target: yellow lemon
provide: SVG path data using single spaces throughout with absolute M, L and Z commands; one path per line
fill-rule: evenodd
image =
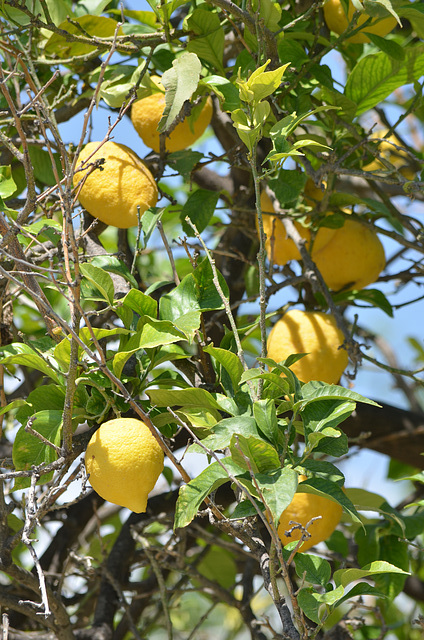
M 385 255 L 383 246 L 376 232 L 353 220 L 346 220 L 342 228 L 336 229 L 335 233 L 328 243 L 320 249 L 313 248 L 311 255 L 325 282 L 330 289 L 337 291 L 347 288 L 352 289 L 361 289 L 376 281 L 379 275 L 385 266 Z
M 303 531 L 297 528 L 293 530 L 289 536 L 286 535 L 286 531 L 290 531 L 294 525 L 289 522 L 297 523 L 305 527 L 309 523 L 311 519 L 321 517 L 310 524 L 307 530 L 311 537 L 305 540 L 300 548 L 301 553 L 306 551 L 320 542 L 328 539 L 335 529 L 340 521 L 342 514 L 342 509 L 341 505 L 327 498 L 312 494 L 306 493 L 296 493 L 292 501 L 285 511 L 281 514 L 277 531 L 283 545 L 301 539 Z M 300 476 L 298 480 L 302 481 L 306 479 L 306 476 Z
M 86 169 L 75 173 L 74 178 L 75 187 L 86 174 L 91 164 L 97 160 L 104 159 L 104 163 L 89 174 L 79 192 L 78 198 L 82 206 L 94 217 L 109 225 L 124 229 L 138 225 L 138 211 L 142 214 L 150 207 L 155 206 L 158 196 L 157 186 L 151 173 L 137 154 L 125 145 L 108 141 L 97 150 L 100 142 L 91 142 L 86 145 L 78 157 L 77 169 L 81 162 L 87 160 Z
M 103 498 L 108 501 L 127 508 L 137 513 L 146 511 L 148 493 L 152 491 L 164 466 L 164 453 L 156 440 L 145 423 L 139 420 L 130 418 L 119 418 L 103 423 L 90 439 L 85 456 L 85 463 L 91 485 L 96 492 Z
M 305 200 L 309 206 L 314 206 L 318 202 L 322 201 L 324 197 L 324 191 L 317 187 L 312 180 L 313 179 L 308 178 L 305 185 L 304 192 L 305 196 Z
M 347 28 L 353 16 L 355 9 L 351 0 L 349 0 L 348 15 L 347 17 L 340 0 L 327 0 L 323 7 L 325 22 L 330 30 L 339 35 L 343 33 Z M 367 32 L 384 37 L 394 29 L 397 23 L 396 19 L 392 16 L 388 14 L 388 16 L 378 20 L 374 19 L 365 28 L 365 33 L 358 33 L 347 39 L 348 42 L 357 43 L 368 43 L 370 40 L 366 33 Z M 370 17 L 367 13 L 363 13 L 359 18 L 357 22 L 357 26 L 364 24 Z
M 382 139 L 378 147 L 378 156 L 386 160 L 397 169 L 407 180 L 414 180 L 416 173 L 409 165 L 410 160 L 409 156 L 406 152 L 392 145 L 402 146 L 397 137 L 393 134 L 386 138 L 385 137 L 387 130 L 381 130 L 372 134 L 370 141 L 377 139 Z M 388 169 L 378 157 L 362 168 L 365 171 L 388 171 Z
M 344 341 L 344 337 L 332 315 L 321 312 L 316 312 L 293 309 L 286 312 L 282 318 L 275 324 L 268 337 L 268 356 L 277 362 L 285 360 L 290 354 L 304 353 L 308 354 L 291 366 L 291 369 L 301 381 L 306 382 L 313 380 L 323 381 L 332 384 L 337 383 L 348 363 L 348 356 L 346 350 L 340 347 Z
M 137 132 L 146 146 L 159 153 L 160 149 L 160 135 L 157 129 L 165 108 L 165 95 L 161 92 L 157 92 L 135 102 L 132 107 L 131 114 L 131 120 Z M 212 100 L 209 96 L 204 102 L 203 106 L 200 113 L 191 115 L 178 124 L 173 130 L 170 135 L 166 137 L 165 143 L 165 147 L 168 152 L 175 152 L 186 148 L 192 145 L 203 133 L 211 120 L 213 112 Z M 158 87 L 162 87 L 161 83 L 157 80 Z
M 281 219 L 275 216 L 268 215 L 264 215 L 263 218 L 264 231 L 267 237 L 265 245 L 266 252 L 269 260 L 278 265 L 283 266 L 291 260 L 301 260 L 301 255 L 296 245 L 292 239 L 288 238 L 285 228 Z M 322 227 L 318 231 L 315 237 L 313 246 L 321 248 L 325 245 L 334 234 L 334 230 Z M 264 190 L 261 194 L 261 209 L 265 214 L 270 213 L 275 213 L 272 202 Z M 309 249 L 311 240 L 311 234 L 308 228 L 303 227 L 300 223 L 296 222 L 294 224 L 301 237 L 306 240 L 306 245 Z

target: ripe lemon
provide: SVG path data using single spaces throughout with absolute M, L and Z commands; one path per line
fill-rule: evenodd
M 313 206 L 318 202 L 322 201 L 324 197 L 324 191 L 317 187 L 312 180 L 313 179 L 308 178 L 304 188 L 305 200 L 308 205 Z
M 385 255 L 383 246 L 376 232 L 353 220 L 346 220 L 342 228 L 336 229 L 334 235 L 324 247 L 318 250 L 313 249 L 311 255 L 325 282 L 330 289 L 337 291 L 344 289 L 361 289 L 376 281 L 385 265 Z
M 145 423 L 139 420 L 130 418 L 119 418 L 103 423 L 90 439 L 85 456 L 85 463 L 90 482 L 93 488 L 101 497 L 110 502 L 127 508 L 137 513 L 146 511 L 148 493 L 152 491 L 164 466 L 164 453 L 156 440 Z
M 294 241 L 288 238 L 285 228 L 281 219 L 275 216 L 268 215 L 264 215 L 263 218 L 264 231 L 267 237 L 265 245 L 266 252 L 269 260 L 278 265 L 283 266 L 291 260 L 301 260 L 301 255 Z M 334 230 L 322 227 L 318 231 L 315 237 L 313 246 L 321 248 L 325 245 L 334 234 Z M 272 202 L 264 190 L 261 194 L 261 210 L 265 213 L 275 213 Z M 306 240 L 307 247 L 310 247 L 311 235 L 309 229 L 304 227 L 296 221 L 295 226 L 301 237 Z
M 308 353 L 303 358 L 291 366 L 291 369 L 301 381 L 306 382 L 313 380 L 323 381 L 332 384 L 337 383 L 348 363 L 348 356 L 346 350 L 340 348 L 344 341 L 344 336 L 337 326 L 334 316 L 321 312 L 305 311 L 294 309 L 286 312 L 282 318 L 275 324 L 268 337 L 268 356 L 277 362 L 285 360 L 289 355 L 299 353 Z
M 75 187 L 84 176 L 90 164 L 97 160 L 104 158 L 103 170 L 96 169 L 88 176 L 81 189 L 78 196 L 81 205 L 94 217 L 109 225 L 124 229 L 138 225 L 138 209 L 142 215 L 148 208 L 156 205 L 158 197 L 158 191 L 154 178 L 146 166 L 136 153 L 126 146 L 108 140 L 92 157 L 91 155 L 101 143 L 97 142 L 89 142 L 81 152 L 78 158 L 77 167 L 85 160 L 89 158 L 86 170 L 75 173 L 74 178 Z
M 165 108 L 165 94 L 161 92 L 157 92 L 135 102 L 132 107 L 131 114 L 131 120 L 137 132 L 146 146 L 159 153 L 160 149 L 160 135 L 157 128 Z M 168 152 L 173 152 L 185 149 L 193 144 L 203 133 L 211 120 L 213 112 L 212 100 L 209 96 L 205 101 L 202 110 L 197 114 L 193 114 L 175 126 L 170 135 L 166 137 L 165 143 L 165 147 Z M 163 88 L 160 82 L 156 79 L 157 84 Z
M 349 0 L 348 14 L 347 18 L 340 0 L 327 0 L 323 7 L 325 22 L 330 30 L 339 35 L 343 33 L 347 28 L 353 16 L 355 9 L 351 0 Z M 387 13 L 388 16 L 377 20 L 373 19 L 372 23 L 367 24 L 364 31 L 384 37 L 394 29 L 397 23 L 396 19 Z M 368 43 L 370 40 L 366 33 L 358 33 L 347 39 L 348 42 L 355 43 Z M 357 22 L 357 27 L 365 23 L 370 17 L 367 13 L 363 13 L 359 18 Z
M 300 540 L 303 532 L 299 529 L 294 529 L 289 537 L 284 533 L 291 530 L 294 525 L 289 522 L 299 523 L 305 528 L 312 518 L 321 516 L 320 520 L 315 520 L 307 529 L 311 537 L 304 541 L 299 551 L 303 552 L 306 551 L 320 542 L 328 539 L 337 526 L 340 521 L 342 513 L 342 509 L 341 505 L 327 498 L 312 494 L 306 493 L 296 493 L 292 501 L 285 511 L 281 514 L 277 531 L 283 545 L 285 545 L 292 541 Z M 307 478 L 306 476 L 299 476 L 300 483 Z
M 381 140 L 380 144 L 378 144 L 378 155 L 386 160 L 397 169 L 407 179 L 412 181 L 415 177 L 415 171 L 408 165 L 410 161 L 408 154 L 400 149 L 396 148 L 393 144 L 399 146 L 401 144 L 398 138 L 393 134 L 386 138 L 385 137 L 387 130 L 381 130 L 372 134 L 372 142 L 376 138 Z M 364 171 L 388 171 L 388 169 L 379 158 L 376 158 L 365 166 L 363 168 Z

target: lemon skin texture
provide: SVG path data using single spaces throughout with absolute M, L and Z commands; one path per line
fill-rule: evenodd
M 119 418 L 103 423 L 90 439 L 85 456 L 85 463 L 91 486 L 101 497 L 110 502 L 127 508 L 137 513 L 146 512 L 148 494 L 152 491 L 164 466 L 164 453 L 147 426 L 140 420 L 129 418 Z
M 146 146 L 158 153 L 160 150 L 160 135 L 157 129 L 165 107 L 165 93 L 157 92 L 135 102 L 132 107 L 131 114 L 131 120 L 137 132 Z M 165 145 L 166 151 L 171 152 L 179 151 L 191 146 L 203 133 L 211 121 L 213 110 L 212 100 L 208 96 L 197 119 L 193 121 L 191 118 L 187 118 L 180 122 L 165 140 Z
M 400 149 L 396 148 L 393 144 L 400 146 L 401 144 L 398 138 L 394 134 L 386 138 L 385 137 L 387 130 L 382 130 L 372 134 L 372 140 L 379 137 L 382 141 L 378 146 L 378 155 L 385 159 L 394 167 L 399 170 L 402 175 L 408 180 L 414 180 L 416 174 L 414 170 L 408 166 L 409 158 L 408 154 Z M 365 171 L 380 171 L 387 172 L 389 169 L 377 158 L 362 168 Z
M 87 165 L 104 157 L 103 170 L 95 169 L 87 178 L 79 192 L 78 198 L 82 206 L 94 217 L 109 225 L 124 229 L 138 225 L 138 209 L 141 215 L 149 208 L 155 206 L 158 198 L 158 189 L 152 174 L 137 154 L 125 145 L 109 141 L 91 156 L 99 146 L 100 142 L 91 142 L 86 145 L 79 155 L 76 166 L 79 167 L 82 161 L 89 159 Z M 86 171 L 80 171 L 74 174 L 74 187 L 78 184 L 87 172 L 88 166 Z
M 311 537 L 304 541 L 299 550 L 302 552 L 306 551 L 320 542 L 329 538 L 339 523 L 342 515 L 342 507 L 338 503 L 326 498 L 312 494 L 304 493 L 296 493 L 291 503 L 280 517 L 279 524 L 277 531 L 283 546 L 293 541 L 300 540 L 302 536 L 302 531 L 298 529 L 294 529 L 289 538 L 284 532 L 291 530 L 293 526 L 290 521 L 298 523 L 305 527 L 312 518 L 322 516 L 320 520 L 315 520 L 308 528 Z M 301 481 L 307 478 L 304 476 L 300 476 Z
M 349 1 L 348 14 L 347 18 L 340 0 L 327 0 L 323 7 L 324 17 L 326 24 L 330 30 L 339 35 L 343 33 L 347 28 L 353 16 L 355 9 L 351 1 Z M 396 19 L 392 16 L 378 20 L 375 25 L 370 22 L 365 28 L 365 31 L 377 35 L 384 37 L 394 29 L 397 23 Z M 352 43 L 367 43 L 371 41 L 365 33 L 357 33 L 345 41 Z M 371 17 L 364 12 L 359 18 L 357 22 L 357 27 L 363 24 Z
M 264 231 L 267 237 L 265 244 L 266 253 L 269 261 L 276 265 L 283 266 L 291 260 L 301 260 L 301 255 L 294 241 L 288 238 L 283 222 L 278 217 L 266 214 L 271 213 L 275 213 L 272 202 L 264 190 L 261 194 L 261 209 L 264 214 L 263 221 Z M 325 228 L 320 228 L 317 233 L 314 240 L 313 246 L 321 248 L 325 245 L 334 234 L 334 230 Z M 309 248 L 311 241 L 311 232 L 296 221 L 294 224 L 301 237 L 306 240 L 306 244 Z
M 354 220 L 346 220 L 342 228 L 337 229 L 332 239 L 320 250 L 313 250 L 311 256 L 322 275 L 325 282 L 330 289 L 337 291 L 344 289 L 361 289 L 376 281 L 379 275 L 385 266 L 385 255 L 383 245 L 375 232 Z
M 317 380 L 332 384 L 337 384 L 348 363 L 348 356 L 346 350 L 340 347 L 344 341 L 344 336 L 337 326 L 334 316 L 321 312 L 304 311 L 293 309 L 286 312 L 284 316 L 275 324 L 268 337 L 268 356 L 277 362 L 284 361 L 290 354 L 303 353 L 308 354 L 290 367 L 294 374 L 303 382 Z

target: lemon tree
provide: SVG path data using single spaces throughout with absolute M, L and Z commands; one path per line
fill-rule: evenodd
M 422 256 L 423 252 L 423 129 L 424 21 L 422 2 L 381 0 L 284 3 L 277 0 L 138 3 L 129 1 L 5 0 L 0 5 L 0 236 L 0 453 L 1 619 L 3 640 L 91 640 L 119 638 L 252 640 L 421 639 L 422 631 L 423 434 Z

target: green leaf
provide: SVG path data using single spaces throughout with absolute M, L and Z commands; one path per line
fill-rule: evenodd
M 202 440 L 202 445 L 210 450 L 216 451 L 224 449 L 230 445 L 233 435 L 242 435 L 246 437 L 259 435 L 256 426 L 254 418 L 247 416 L 238 416 L 230 418 L 225 418 L 221 420 L 215 425 L 212 433 Z M 204 448 L 200 445 L 195 444 L 190 447 L 190 451 L 203 452 Z
M 366 595 L 370 595 L 376 598 L 384 598 L 385 594 L 365 582 L 359 582 L 352 587 L 346 594 L 335 602 L 334 608 L 339 606 L 348 600 L 354 597 Z
M 188 149 L 177 151 L 170 154 L 167 159 L 168 165 L 181 175 L 185 181 L 189 182 L 192 171 L 203 157 L 202 153 Z
M 355 409 L 356 403 L 350 401 L 340 400 L 323 400 L 308 404 L 301 412 L 300 411 L 305 430 L 305 439 L 307 446 L 313 442 L 312 436 L 319 432 L 325 432 L 329 436 L 328 427 L 333 429 L 350 416 Z
M 114 357 L 113 364 L 114 373 L 119 377 L 126 362 L 133 353 L 142 349 L 152 348 L 176 342 L 185 339 L 185 335 L 170 322 L 157 320 L 147 316 L 142 316 L 138 323 L 136 332 Z
M 348 77 L 345 89 L 345 95 L 357 104 L 356 117 L 370 110 L 401 86 L 417 81 L 424 73 L 424 44 L 419 44 L 405 49 L 405 60 L 401 61 L 393 59 L 385 53 L 380 53 L 367 56 L 358 62 Z
M 109 305 L 113 305 L 114 293 L 114 287 L 112 279 L 106 271 L 89 263 L 80 263 L 80 269 L 82 274 L 100 293 L 102 297 Z
M 194 280 L 198 294 L 198 298 L 199 307 L 202 312 L 221 309 L 223 307 L 223 303 L 219 294 L 213 281 L 213 274 L 211 266 L 208 260 L 205 258 L 198 266 L 193 273 Z M 218 271 L 218 280 L 224 296 L 228 299 L 229 295 L 229 289 L 223 276 Z
M 238 388 L 242 374 L 244 370 L 242 365 L 237 355 L 230 351 L 209 345 L 204 348 L 204 351 L 213 357 L 227 372 L 231 380 L 234 393 L 238 390 Z
M 140 244 L 141 248 L 146 248 L 152 233 L 156 229 L 157 223 L 162 217 L 167 207 L 154 207 L 147 210 L 142 216 L 140 222 L 141 228 L 141 232 Z
M 193 520 L 205 498 L 213 491 L 229 480 L 228 472 L 234 476 L 245 473 L 245 469 L 241 469 L 229 458 L 223 458 L 220 463 L 214 462 L 186 485 L 183 485 L 180 489 L 176 505 L 175 514 L 174 529 L 186 527 Z
M 327 479 L 317 477 L 313 478 L 310 478 L 298 484 L 298 493 L 309 493 L 321 496 L 340 504 L 347 513 L 349 513 L 352 518 L 355 522 L 361 522 L 360 518 L 353 503 L 349 499 L 346 494 L 338 484 Z
M 48 151 L 44 150 L 37 146 L 31 145 L 28 146 L 31 163 L 34 169 L 34 174 L 37 180 L 48 186 L 53 186 L 57 184 L 57 180 L 52 167 L 52 160 Z M 59 180 L 63 179 L 63 172 L 59 154 L 54 152 L 53 157 Z
M 342 585 L 339 585 L 336 589 L 323 593 L 318 593 L 311 587 L 301 589 L 298 594 L 297 598 L 299 606 L 308 618 L 318 624 L 320 624 L 327 617 L 330 607 L 338 601 L 344 594 L 344 589 Z
M 384 504 L 387 504 L 385 498 L 378 494 L 359 488 L 346 488 L 346 494 L 358 510 L 375 511 L 381 512 Z
M 309 59 L 303 47 L 297 41 L 288 39 L 291 34 L 287 33 L 287 37 L 281 38 L 278 43 L 278 52 L 280 60 L 289 60 L 292 67 L 300 67 L 303 63 L 308 62 Z
M 43 385 L 30 392 L 25 403 L 18 411 L 15 417 L 21 425 L 25 425 L 27 421 L 32 415 L 45 410 L 63 411 L 65 396 L 65 392 L 63 388 L 52 384 Z
M 194 407 L 190 408 L 184 407 L 184 408 L 176 411 L 175 413 L 183 420 L 189 423 L 192 428 L 206 430 L 210 431 L 220 421 L 221 417 L 218 411 L 201 407 Z
M 240 89 L 240 98 L 244 101 L 250 103 L 258 103 L 275 92 L 281 83 L 281 81 L 285 71 L 290 63 L 288 63 L 271 71 L 264 71 L 270 62 L 270 59 L 266 63 L 254 71 L 249 77 L 247 81 L 238 81 Z
M 296 572 L 299 578 L 304 579 L 309 582 L 325 587 L 330 580 L 331 576 L 331 566 L 328 561 L 318 556 L 311 554 L 300 553 L 296 555 L 294 559 Z
M 269 184 L 280 203 L 283 207 L 296 200 L 303 191 L 307 180 L 306 174 L 299 172 L 300 171 L 280 169 L 276 178 L 269 180 Z
M 213 395 L 204 389 L 196 388 L 187 388 L 189 389 L 174 390 L 154 389 L 150 389 L 146 391 L 152 405 L 170 407 L 179 406 L 183 407 L 192 406 L 221 410 L 222 409 L 220 405 L 216 400 Z
M 254 476 L 267 505 L 271 512 L 274 522 L 277 524 L 282 513 L 289 505 L 292 501 L 298 485 L 298 474 L 293 469 L 287 468 L 279 468 L 265 474 L 259 473 Z
M 380 559 L 398 567 L 408 573 L 409 565 L 408 543 L 395 535 L 383 535 L 380 539 L 379 549 L 380 553 Z M 403 589 L 407 575 L 395 573 L 384 573 L 375 576 L 374 581 L 377 588 L 391 600 L 401 593 Z
M 311 381 L 302 386 L 302 399 L 295 403 L 293 410 L 296 412 L 303 411 L 304 407 L 311 402 L 315 402 L 324 399 L 330 400 L 335 399 L 345 399 L 354 402 L 360 402 L 373 405 L 379 407 L 378 403 L 366 398 L 359 394 L 350 390 L 337 385 L 332 384 L 330 385 L 320 381 Z
M 201 84 L 206 86 L 213 90 L 220 100 L 221 110 L 230 112 L 240 107 L 240 102 L 239 91 L 232 82 L 223 76 L 215 75 L 205 76 L 201 81 Z
M 276 409 L 274 401 L 270 399 L 263 399 L 254 402 L 253 409 L 253 414 L 259 429 L 271 443 L 278 445 L 279 440 L 279 432 Z
M 114 256 L 108 255 L 104 255 L 91 258 L 90 263 L 94 266 L 101 268 L 106 271 L 124 277 L 137 291 L 138 285 L 137 281 L 133 276 L 128 268 L 125 263 Z
M 63 230 L 62 225 L 53 220 L 43 218 L 45 219 L 38 220 L 32 224 L 23 226 L 23 229 L 34 235 L 41 238 L 42 242 L 44 240 L 43 236 L 51 242 L 56 245 L 59 237 Z
M 4 165 L 0 167 L 0 197 L 6 199 L 10 197 L 17 190 L 17 186 L 12 176 L 12 170 L 10 165 Z
M 393 573 L 397 574 L 410 575 L 410 573 L 399 568 L 385 561 L 375 561 L 361 569 L 357 569 L 353 568 L 349 569 L 341 569 L 334 572 L 333 578 L 337 586 L 339 585 L 346 586 L 352 582 L 380 574 Z
M 216 545 L 212 545 L 207 553 L 196 565 L 196 569 L 206 578 L 217 583 L 225 589 L 229 590 L 235 585 L 237 570 L 237 566 L 234 559 L 234 555 L 228 550 Z
M 202 8 L 196 8 L 187 20 L 187 28 L 196 35 L 190 37 L 187 46 L 188 51 L 195 53 L 203 60 L 210 63 L 220 72 L 224 72 L 223 63 L 223 59 L 225 35 L 220 23 L 220 19 L 216 13 Z
M 17 471 L 30 469 L 33 465 L 36 466 L 50 463 L 57 459 L 57 454 L 51 447 L 43 443 L 41 440 L 25 431 L 25 427 L 21 427 L 16 434 L 12 455 L 14 464 Z M 60 447 L 62 421 L 63 411 L 53 410 L 45 410 L 36 413 L 31 427 L 49 441 Z M 15 490 L 22 489 L 30 486 L 30 478 L 17 478 L 15 482 Z M 40 482 L 44 483 L 50 480 L 53 474 L 51 472 L 40 477 Z
M 398 15 L 405 18 L 410 21 L 416 32 L 418 36 L 422 39 L 424 39 L 424 7 L 419 3 L 415 3 L 410 6 L 407 4 L 397 9 Z
M 239 466 L 255 474 L 260 473 L 264 474 L 268 471 L 275 470 L 281 466 L 278 454 L 274 447 L 258 437 L 251 435 L 247 437 L 239 434 L 233 434 L 229 447 L 233 461 Z
M 162 133 L 168 130 L 180 113 L 185 102 L 190 99 L 197 88 L 200 76 L 201 68 L 201 64 L 196 54 L 185 51 L 173 61 L 172 67 L 165 72 L 162 77 L 162 82 L 165 88 L 165 108 L 161 119 L 158 126 L 158 131 Z
M 262 136 L 262 124 L 257 124 L 256 127 L 253 127 L 246 114 L 242 109 L 237 109 L 230 113 L 234 125 L 241 140 L 246 146 L 251 154 L 255 145 Z
M 210 220 L 214 213 L 219 197 L 220 193 L 204 189 L 197 189 L 187 199 L 182 209 L 180 216 L 184 233 L 191 238 L 195 236 L 194 231 L 188 224 L 185 219 L 187 216 L 194 224 L 200 234 L 208 225 Z
M 366 31 L 366 28 L 364 31 L 367 35 L 373 44 L 377 47 L 383 52 L 395 60 L 402 61 L 405 59 L 405 50 L 398 44 L 394 41 Z
M 122 304 L 128 307 L 141 316 L 149 316 L 156 319 L 158 314 L 157 303 L 154 299 L 137 289 L 131 289 L 122 300 Z
M 310 433 L 307 438 L 307 446 L 305 451 L 309 454 L 314 449 L 320 450 L 320 446 L 323 440 L 334 439 L 338 439 L 343 436 L 343 432 L 338 429 L 334 429 L 330 427 L 326 427 L 319 431 Z M 341 452 L 337 454 L 333 454 L 335 458 L 339 455 L 343 455 L 347 452 L 347 448 L 343 447 Z
M 336 304 L 346 301 L 354 301 L 361 300 L 367 302 L 371 306 L 379 308 L 385 312 L 389 317 L 393 317 L 393 308 L 386 296 L 379 290 L 375 289 L 365 289 L 361 290 L 352 290 L 336 294 L 333 299 Z
M 13 343 L 1 349 L 2 356 L 0 358 L 0 364 L 7 366 L 8 364 L 26 366 L 35 369 L 43 373 L 57 383 L 59 382 L 59 378 L 58 374 L 48 363 L 49 360 L 56 365 L 57 364 L 50 355 L 45 355 L 45 359 L 34 351 L 29 344 L 18 343 Z
M 84 2 L 78 4 L 77 8 L 75 9 L 81 12 L 79 15 L 91 14 L 94 15 L 100 15 L 113 0 L 84 0 Z M 116 13 L 121 17 L 121 12 L 119 11 Z M 107 12 L 112 12 L 111 10 Z
M 14 409 L 18 409 L 25 405 L 26 405 L 26 401 L 21 398 L 19 398 L 9 403 L 5 406 L 0 409 L 0 416 L 4 415 L 4 414 L 14 410 Z
M 118 23 L 113 19 L 101 16 L 85 15 L 76 19 L 74 24 L 66 20 L 59 25 L 59 29 L 75 36 L 81 36 L 84 31 L 90 36 L 98 38 L 110 38 L 110 42 L 104 45 L 108 48 L 112 43 L 112 39 L 117 29 Z M 48 40 L 45 47 L 45 54 L 52 57 L 65 58 L 80 56 L 90 53 L 96 50 L 96 45 L 92 45 L 84 42 L 76 42 L 68 41 L 65 36 L 55 32 Z M 118 29 L 118 36 L 122 30 Z

